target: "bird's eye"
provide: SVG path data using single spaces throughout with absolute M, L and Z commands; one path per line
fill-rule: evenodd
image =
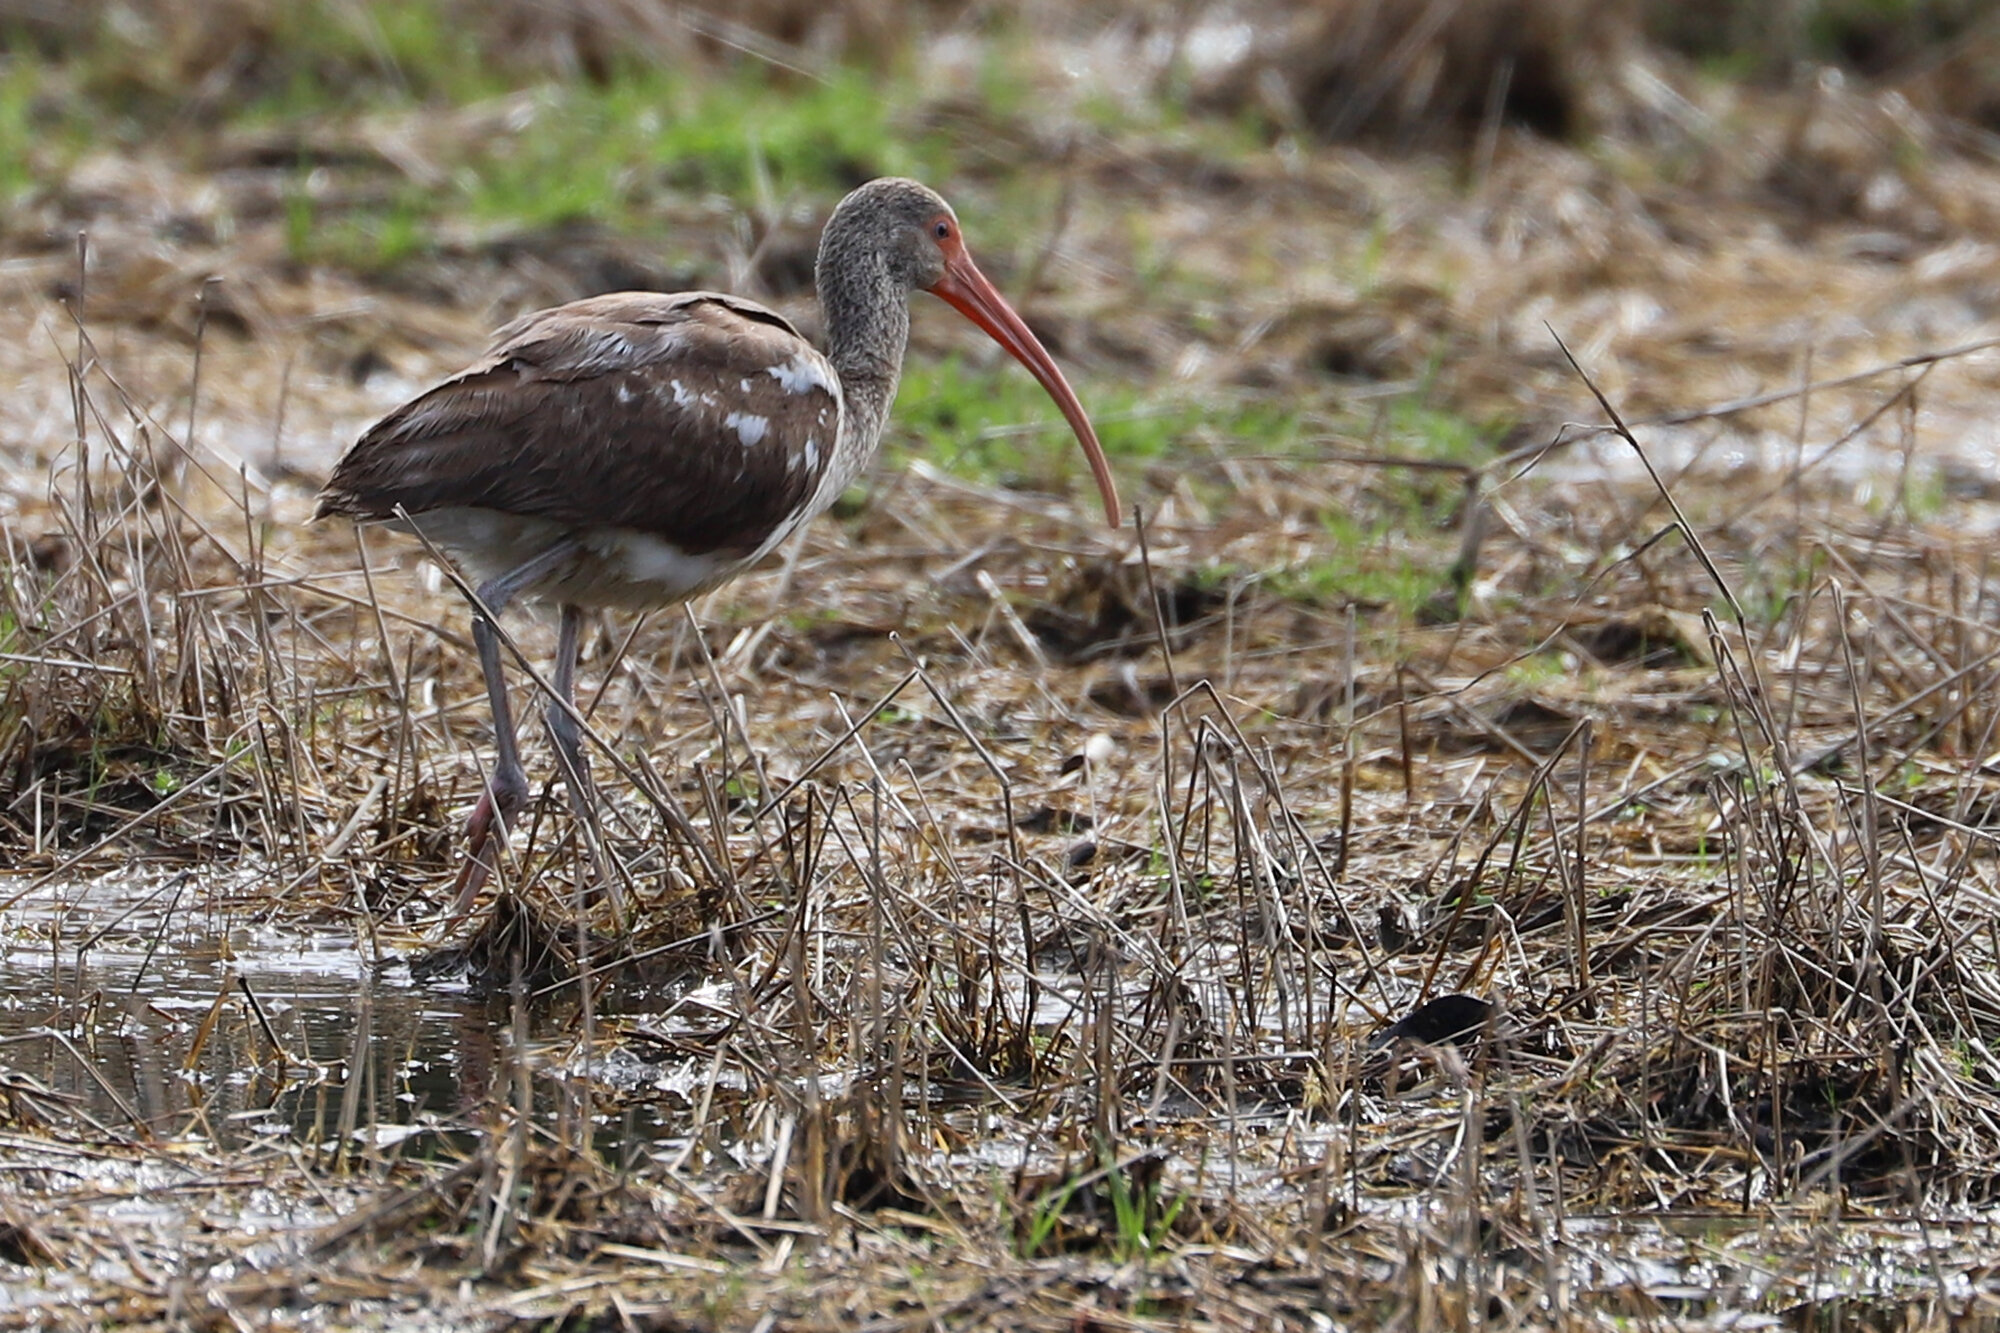
M 940 242 L 950 238 L 951 228 L 949 221 L 944 219 L 940 219 L 933 224 L 934 235 Z

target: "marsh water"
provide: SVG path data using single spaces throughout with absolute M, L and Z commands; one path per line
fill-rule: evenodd
M 186 872 L 147 873 L 15 890 L 0 912 L 0 1037 L 7 1069 L 33 1083 L 28 1098 L 121 1135 L 167 1140 L 192 1131 L 226 1151 L 274 1135 L 320 1146 L 343 1134 L 355 1144 L 423 1154 L 456 1134 L 512 1080 L 521 1037 L 531 1069 L 557 1072 L 575 1046 L 581 1007 L 572 992 L 538 997 L 516 1011 L 509 998 L 482 997 L 465 986 L 413 980 L 403 955 L 385 950 L 378 958 L 358 932 L 269 921 L 264 914 L 237 911 Z M 673 1001 L 670 990 L 624 988 L 606 997 L 606 1011 L 628 1015 L 659 1010 Z M 616 1065 L 591 1070 L 601 1081 L 630 1084 L 644 1071 Z M 649 1138 L 665 1127 L 626 1115 L 616 1129 Z
M 335 928 L 274 923 L 181 871 L 147 872 L 16 889 L 0 914 L 0 1055 L 16 1104 L 104 1131 L 105 1140 L 194 1143 L 224 1155 L 276 1141 L 317 1157 L 452 1158 L 468 1152 L 495 1105 L 513 1097 L 524 1050 L 538 1113 L 575 1094 L 580 1007 L 565 993 L 522 1005 L 478 996 L 466 987 L 417 981 L 393 951 L 375 958 L 365 937 Z M 1651 1218 L 1564 1218 L 1552 1232 L 1553 1249 L 1498 1262 L 1559 1265 L 1576 1281 L 1629 1296 L 1669 1322 L 1810 1330 L 1870 1330 L 1930 1326 L 1970 1296 L 1962 1279 L 1918 1299 L 1936 1245 L 1973 1252 L 1989 1246 L 1993 1220 L 1971 1216 L 1943 1229 L 1877 1224 L 1867 1253 L 1830 1256 L 1824 1278 L 1769 1271 L 1757 1256 L 1773 1253 L 1767 1222 L 1748 1217 L 1666 1216 Z M 671 1062 L 648 1065 L 615 1042 L 589 1063 L 592 1086 L 632 1092 L 613 1113 L 594 1116 L 593 1144 L 612 1158 L 671 1157 L 686 1140 L 691 1076 Z M 173 1197 L 181 1182 L 164 1158 L 92 1163 L 123 1223 L 160 1239 L 181 1233 L 200 1208 Z M 259 1245 L 296 1248 L 337 1217 L 320 1201 L 274 1189 L 250 1192 L 230 1226 Z M 607 1020 L 631 1019 L 660 1031 L 686 1025 L 673 1011 L 691 993 L 662 988 L 616 992 Z M 71 1279 L 46 1273 L 38 1287 L 0 1287 L 0 1310 L 46 1308 L 65 1299 Z M 1417 1225 L 1436 1199 L 1369 1200 L 1364 1208 Z M 1780 1287 L 1810 1298 L 1743 1322 L 1742 1310 L 1770 1304 Z M 129 1174 L 166 1169 L 159 1189 L 134 1192 Z M 1992 1329 L 2000 1322 L 1958 1319 L 1951 1327 Z M 11 1145 L 24 1164 L 34 1158 L 24 1140 Z

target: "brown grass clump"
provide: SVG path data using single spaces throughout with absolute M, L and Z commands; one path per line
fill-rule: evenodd
M 1287 119 L 1297 119 L 1328 140 L 1364 137 L 1400 146 L 1472 138 L 1484 125 L 1518 124 L 1559 139 L 1591 134 L 1604 126 L 1618 62 L 1625 58 L 1634 36 L 1631 0 L 1589 0 L 1585 3 L 1553 3 L 1548 0 L 1438 0 L 1424 4 L 1388 4 L 1370 0 L 1323 0 L 1297 9 L 1286 28 L 1269 39 L 1264 54 L 1235 76 L 1244 83 L 1221 95 L 1232 100 L 1260 99 Z
M 1971 26 L 1945 44 L 1891 72 L 1899 87 L 1917 107 L 1931 114 L 1952 118 L 1988 131 L 2000 130 L 2000 22 L 1991 17 L 1981 24 Z
M 1864 4 L 1661 3 L 1656 0 L 1441 0 L 1403 5 L 1367 0 L 1319 0 L 1271 15 L 1251 53 L 1207 92 L 1212 105 L 1259 107 L 1278 126 L 1337 142 L 1360 140 L 1391 148 L 1472 148 L 1484 156 L 1501 127 L 1518 127 L 1552 139 L 1579 142 L 1610 136 L 1675 134 L 1696 80 L 1685 70 L 1686 58 L 1734 63 L 1776 85 L 1805 83 L 1822 62 L 1903 93 L 1929 113 L 1987 126 L 1994 116 L 1994 22 L 1977 5 L 1958 0 L 1886 7 Z
M 1730 61 L 1740 72 L 1785 80 L 1801 65 L 1816 61 L 1833 61 L 1870 78 L 1895 78 L 1965 52 L 1967 38 L 1976 38 L 1983 27 L 1990 39 L 1992 25 L 1989 7 L 1977 0 L 1917 0 L 1885 6 L 1869 0 L 1823 0 L 1797 5 L 1773 5 L 1754 0 L 1650 0 L 1641 7 L 1647 32 L 1662 44 L 1700 59 Z

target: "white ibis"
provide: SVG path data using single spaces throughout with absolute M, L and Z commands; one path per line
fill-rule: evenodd
M 486 357 L 381 419 L 343 455 L 318 498 L 317 513 L 413 528 L 460 563 L 478 591 L 472 625 L 496 726 L 497 762 L 467 824 L 468 852 L 451 913 L 462 920 L 490 873 L 493 829 L 505 830 L 528 800 L 496 637 L 488 618 L 521 598 L 553 599 L 562 610 L 548 724 L 573 801 L 582 807 L 587 779 L 572 697 L 581 615 L 584 608 L 644 608 L 681 602 L 728 582 L 829 506 L 876 455 L 908 342 L 910 294 L 921 289 L 945 299 L 1027 367 L 1058 404 L 1088 456 L 1111 525 L 1120 523 L 1115 483 L 1088 416 L 1047 351 L 971 260 L 953 210 L 934 192 L 913 181 L 884 177 L 857 188 L 838 204 L 822 234 L 815 273 L 827 336 L 823 353 L 777 313 L 746 299 L 710 292 L 609 294 L 530 314 L 500 329 Z

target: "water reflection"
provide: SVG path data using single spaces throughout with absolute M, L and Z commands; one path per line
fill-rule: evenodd
M 411 981 L 407 969 L 393 961 L 379 969 L 343 931 L 281 928 L 187 902 L 172 880 L 143 883 L 127 877 L 62 895 L 23 899 L 0 914 L 0 1074 L 17 1111 L 38 1119 L 94 1125 L 110 1135 L 168 1139 L 194 1133 L 227 1151 L 283 1134 L 322 1148 L 340 1139 L 384 1153 L 430 1155 L 485 1119 L 491 1101 L 517 1098 L 515 1046 L 525 1037 L 529 1067 L 545 1073 L 569 1060 L 579 1023 L 579 1001 L 573 988 L 527 1003 L 517 1019 L 513 1002 Z M 662 994 L 623 988 L 614 997 L 627 1012 L 664 1003 Z M 562 1080 L 538 1076 L 530 1084 L 538 1105 L 563 1095 Z

